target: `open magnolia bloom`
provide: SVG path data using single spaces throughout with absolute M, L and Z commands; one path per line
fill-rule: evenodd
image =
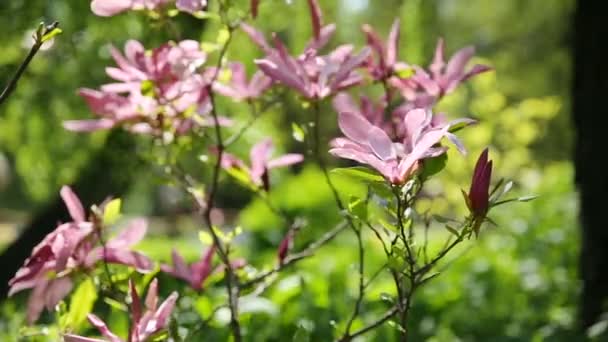
M 159 134 L 169 128 L 178 134 L 183 134 L 196 126 L 210 126 L 214 124 L 209 114 L 212 108 L 208 92 L 209 76 L 198 69 L 206 62 L 206 54 L 202 51 L 198 42 L 191 40 L 185 40 L 178 43 L 168 43 L 147 52 L 140 42 L 130 39 L 125 45 L 124 54 L 112 47 L 111 54 L 117 66 L 106 68 L 106 74 L 116 82 L 101 85 L 100 90 L 83 88 L 78 92 L 86 101 L 92 112 L 101 118 L 94 120 L 73 120 L 64 122 L 64 127 L 69 130 L 86 132 L 122 126 L 135 133 Z M 230 121 L 222 118 L 219 123 L 226 126 Z
M 447 124 L 434 127 L 432 123 L 432 115 L 429 110 L 417 109 L 409 112 L 404 121 L 405 138 L 393 141 L 385 131 L 369 122 L 365 117 L 354 113 L 346 112 L 339 113 L 339 128 L 346 137 L 333 139 L 331 146 L 330 153 L 336 156 L 357 161 L 371 166 L 379 172 L 390 182 L 394 184 L 404 184 L 418 168 L 420 161 L 426 158 L 435 157 L 445 153 L 447 148 L 438 145 L 442 139 L 448 135 L 451 125 Z
M 437 44 L 433 61 L 427 70 L 417 66 L 413 66 L 415 71 L 413 76 L 409 78 L 403 78 L 395 77 L 391 78 L 391 83 L 395 88 L 399 89 L 404 97 L 410 101 L 420 101 L 429 102 L 429 97 L 436 100 L 447 94 L 452 92 L 463 82 L 476 75 L 493 69 L 489 66 L 477 64 L 470 69 L 466 69 L 467 64 L 475 54 L 475 48 L 472 46 L 465 47 L 457 51 L 449 60 L 446 65 L 444 58 L 445 51 L 445 45 L 443 39 L 439 39 Z
M 142 272 L 152 269 L 152 261 L 139 253 L 129 249 L 144 237 L 147 227 L 146 220 L 134 220 L 117 236 L 107 241 L 104 248 L 100 244 L 99 237 L 95 230 L 98 229 L 93 223 L 85 220 L 85 211 L 79 199 L 69 187 L 64 186 L 61 190 L 61 195 L 73 221 L 61 224 L 33 249 L 32 254 L 9 282 L 10 287 L 9 296 L 26 289 L 33 289 L 29 297 L 27 317 L 29 323 L 35 322 L 44 308 L 51 310 L 67 295 L 72 288 L 72 276 L 82 269 L 92 269 L 100 261 L 131 266 Z
M 292 153 L 283 155 L 277 158 L 271 159 L 274 146 L 270 138 L 266 138 L 252 147 L 250 151 L 250 155 L 251 167 L 248 167 L 243 161 L 228 153 L 224 153 L 222 157 L 221 165 L 224 169 L 229 170 L 234 168 L 246 172 L 251 182 L 257 186 L 263 187 L 267 192 L 270 186 L 268 173 L 270 169 L 288 166 L 302 162 L 304 159 L 302 155 Z
M 244 101 L 254 99 L 260 97 L 264 91 L 268 89 L 272 84 L 272 80 L 260 71 L 257 71 L 248 82 L 245 68 L 243 64 L 239 62 L 232 62 L 227 66 L 230 73 L 230 78 L 228 82 L 216 81 L 213 85 L 213 90 L 218 93 L 230 98 L 234 101 Z
M 341 45 L 327 55 L 319 55 L 318 50 L 325 46 L 335 31 L 335 25 L 322 26 L 322 13 L 316 0 L 308 0 L 311 11 L 312 24 L 314 37 L 307 45 L 303 53 L 296 57 L 290 56 L 286 46 L 274 35 L 274 49 L 266 40 L 263 34 L 252 27 L 244 24 L 240 26 L 249 35 L 253 42 L 262 48 L 266 54 L 264 58 L 255 60 L 256 66 L 270 78 L 296 91 L 307 99 L 316 100 L 330 96 L 341 90 L 354 86 L 362 82 L 364 78 L 355 71 L 365 62 L 371 51 L 367 46 L 357 54 L 352 53 L 354 49 L 352 45 Z
M 170 321 L 170 317 L 178 297 L 178 293 L 174 291 L 165 301 L 158 305 L 158 286 L 157 279 L 154 279 L 149 287 L 145 301 L 142 303 L 141 299 L 131 279 L 129 282 L 131 301 L 130 310 L 131 326 L 128 339 L 123 339 L 114 334 L 100 318 L 92 313 L 87 316 L 90 323 L 97 328 L 103 337 L 103 339 L 86 337 L 77 335 L 69 334 L 64 335 L 64 341 L 69 342 L 141 342 L 152 341 L 160 333 L 167 328 Z

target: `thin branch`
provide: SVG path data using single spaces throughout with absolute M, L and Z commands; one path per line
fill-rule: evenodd
M 355 338 L 365 334 L 366 333 L 377 328 L 389 320 L 399 312 L 399 307 L 401 303 L 394 306 L 386 312 L 379 318 L 365 327 L 358 330 L 346 336 L 341 337 L 338 341 L 341 342 L 345 342 L 353 340 Z
M 241 284 L 242 289 L 250 287 L 264 280 L 301 260 L 313 255 L 315 251 L 332 240 L 349 225 L 343 220 L 331 230 L 326 233 L 319 239 L 310 244 L 307 248 L 297 253 L 289 255 L 284 259 L 283 263 L 278 265 L 273 268 L 262 273 L 250 280 Z
M 207 86 L 211 107 L 211 113 L 214 124 L 214 130 L 217 148 L 217 160 L 214 166 L 210 188 L 206 207 L 203 213 L 203 216 L 207 225 L 217 251 L 225 267 L 226 279 L 226 285 L 231 316 L 230 321 L 230 325 L 235 342 L 240 342 L 242 339 L 240 324 L 238 318 L 238 293 L 239 289 L 238 282 L 227 253 L 213 227 L 211 215 L 219 183 L 219 179 L 221 168 L 221 161 L 223 157 L 224 147 L 220 125 L 216 108 L 215 97 L 212 87 L 219 74 L 222 62 L 232 38 L 232 27 L 228 26 L 228 38 L 220 51 L 215 71 L 210 81 Z
M 41 23 L 38 31 L 33 35 L 34 43 L 25 58 L 19 66 L 17 70 L 9 82 L 0 95 L 0 105 L 9 97 L 16 88 L 19 81 L 24 72 L 27 68 L 31 61 L 40 49 L 44 43 L 43 37 L 58 27 L 58 22 L 54 22 L 51 24 L 46 26 L 42 23 Z

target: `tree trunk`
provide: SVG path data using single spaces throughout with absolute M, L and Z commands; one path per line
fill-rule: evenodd
M 607 153 L 608 137 L 605 131 L 608 115 L 606 110 L 608 91 L 608 51 L 605 46 L 608 30 L 603 1 L 579 0 L 575 15 L 575 29 L 573 47 L 573 86 L 572 90 L 573 112 L 572 116 L 576 131 L 575 150 L 574 160 L 576 172 L 575 180 L 580 194 L 580 221 L 582 226 L 580 264 L 580 273 L 582 280 L 582 292 L 580 300 L 579 318 L 582 329 L 591 326 L 607 308 L 605 304 L 608 297 L 608 229 L 606 212 L 608 201 L 608 173 L 602 166 Z
M 134 139 L 130 134 L 119 130 L 110 133 L 104 146 L 96 155 L 92 157 L 88 165 L 82 170 L 73 186 L 74 190 L 82 201 L 85 208 L 92 204 L 101 202 L 108 196 L 119 197 L 126 193 L 138 168 L 141 164 L 135 153 L 135 146 Z M 6 297 L 8 290 L 8 282 L 30 254 L 34 246 L 38 244 L 46 235 L 56 228 L 58 221 L 65 222 L 69 220 L 66 208 L 58 194 L 46 207 L 39 212 L 23 230 L 21 234 L 0 256 L 0 264 L 3 268 L 0 274 L 0 300 Z

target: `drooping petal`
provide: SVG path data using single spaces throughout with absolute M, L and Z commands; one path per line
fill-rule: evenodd
M 158 303 L 158 281 L 155 277 L 155 279 L 153 279 L 148 288 L 148 292 L 146 296 L 145 303 L 146 309 L 151 311 L 155 311 L 157 307 Z
M 139 322 L 142 316 L 143 309 L 140 296 L 138 295 L 137 290 L 135 284 L 132 279 L 129 279 L 129 291 L 131 299 L 131 318 L 133 323 Z
M 204 8 L 207 4 L 207 0 L 177 0 L 176 3 L 176 7 L 181 11 L 192 13 L 203 10 Z
M 109 240 L 106 244 L 107 248 L 121 249 L 125 249 L 130 247 L 142 240 L 146 233 L 147 229 L 147 221 L 144 219 L 133 219 L 129 224 L 129 225 L 120 232 L 119 235 Z
M 96 328 L 97 328 L 100 333 L 111 342 L 123 342 L 120 338 L 110 331 L 105 322 L 102 320 L 97 316 L 93 314 L 89 314 L 88 313 L 87 318 L 91 324 L 92 325 Z
M 138 252 L 123 249 L 105 248 L 105 254 L 103 248 L 99 248 L 97 251 L 97 256 L 98 260 L 105 259 L 106 262 L 120 264 L 133 267 L 139 272 L 144 273 L 149 271 L 153 269 L 153 262 L 149 258 L 142 254 Z
M 45 305 L 48 310 L 53 310 L 58 303 L 69 294 L 73 286 L 72 280 L 68 277 L 61 277 L 50 281 L 45 291 Z
M 72 190 L 69 186 L 63 186 L 60 191 L 61 198 L 62 198 L 72 218 L 76 222 L 85 222 L 85 212 L 82 204 L 76 194 Z
M 282 167 L 291 165 L 302 162 L 304 158 L 302 154 L 286 154 L 282 156 L 271 160 L 267 162 L 267 168 L 270 169 L 278 167 Z

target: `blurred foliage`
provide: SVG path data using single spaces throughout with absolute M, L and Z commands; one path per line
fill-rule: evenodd
M 326 19 L 334 18 L 339 27 L 333 43 L 351 41 L 361 45 L 364 40 L 358 26 L 368 22 L 385 35 L 394 16 L 402 18 L 401 57 L 413 63 L 428 63 L 438 37 L 445 36 L 449 53 L 466 44 L 476 44 L 480 61 L 493 66 L 496 72 L 481 75 L 444 100 L 439 107 L 453 117 L 468 116 L 481 121 L 462 137 L 471 154 L 467 158 L 450 152 L 447 173 L 428 183 L 427 193 L 445 193 L 447 201 L 420 201 L 418 210 L 464 211 L 459 188 L 466 188 L 476 154 L 489 144 L 498 176 L 515 180 L 518 193 L 536 193 L 541 197 L 530 203 L 499 207 L 491 214 L 499 228 L 487 226 L 478 245 L 455 252 L 459 255 L 439 277 L 424 288 L 413 307 L 413 340 L 444 341 L 571 341 L 584 338 L 575 334 L 575 312 L 579 288 L 576 273 L 578 247 L 577 210 L 569 159 L 572 133 L 568 115 L 569 102 L 570 58 L 568 41 L 573 0 L 512 1 L 456 0 L 321 1 Z M 139 39 L 154 47 L 175 34 L 167 24 L 149 28 L 149 19 L 131 13 L 107 19 L 95 17 L 89 12 L 89 1 L 76 2 L 32 0 L 0 2 L 2 25 L 0 64 L 0 82 L 5 83 L 26 53 L 25 38 L 40 20 L 59 20 L 64 31 L 51 48 L 35 58 L 12 98 L 0 110 L 0 207 L 28 211 L 45 202 L 62 184 L 72 182 L 93 151 L 102 147 L 106 134 L 79 135 L 63 131 L 61 120 L 89 117 L 88 111 L 75 93 L 77 87 L 99 85 L 105 79 L 103 66 L 111 64 L 107 44 L 121 46 L 127 38 Z M 287 335 L 298 341 L 325 341 L 340 333 L 357 294 L 354 259 L 355 238 L 347 232 L 308 260 L 287 272 L 262 296 L 242 305 L 249 331 L 260 341 L 283 341 Z M 309 217 L 309 227 L 297 235 L 296 247 L 316 237 L 338 220 L 333 201 L 318 169 L 305 165 L 294 176 L 284 172 L 273 176 L 270 201 L 292 216 Z M 240 253 L 255 265 L 272 264 L 286 228 L 262 201 L 225 178 L 226 191 L 220 195 L 226 209 L 245 206 L 237 221 L 247 232 L 238 238 Z M 291 138 L 291 121 L 307 127 L 308 109 L 290 95 L 277 94 L 286 111 L 271 107 L 233 149 L 244 157 L 249 146 L 263 136 L 271 134 L 279 146 L 305 153 L 307 147 Z M 262 0 L 257 24 L 266 32 L 276 31 L 295 53 L 301 51 L 309 36 L 309 19 L 305 1 Z M 134 190 L 125 200 L 126 211 L 158 216 L 154 195 L 158 191 L 152 175 L 136 177 Z M 171 226 L 180 233 L 170 241 L 191 261 L 202 253 L 195 223 L 173 217 L 158 226 Z M 366 299 L 362 317 L 355 321 L 354 329 L 373 319 L 390 306 L 391 283 L 381 277 Z M 21 308 L 23 296 L 3 304 L 0 313 L 0 341 L 16 341 L 25 317 Z M 201 22 L 179 16 L 180 36 L 215 42 L 216 23 L 208 21 L 201 36 Z M 254 69 L 251 61 L 261 52 L 239 31 L 227 57 L 245 61 L 250 72 Z M 206 317 L 217 304 L 210 300 L 219 296 L 205 294 L 184 296 L 179 306 Z M 170 251 L 162 229 L 139 246 L 152 257 L 168 260 Z M 383 253 L 371 235 L 365 236 L 368 252 L 366 263 L 368 275 L 382 265 Z M 344 198 L 366 190 L 352 180 L 335 177 Z M 26 330 L 33 340 L 56 341 L 56 327 Z M 335 115 L 326 103 L 323 128 L 328 138 L 335 136 Z M 367 337 L 371 340 L 392 340 L 397 332 L 389 323 Z M 247 118 L 247 107 L 220 100 L 231 117 Z M 226 340 L 220 328 L 200 332 L 207 341 Z M 109 315 L 114 332 L 127 331 L 121 315 Z M 599 342 L 606 327 L 599 325 L 592 332 Z M 161 289 L 169 289 L 174 280 L 162 278 Z M 442 237 L 446 232 L 432 228 L 431 239 Z M 186 314 L 178 320 L 193 319 Z

